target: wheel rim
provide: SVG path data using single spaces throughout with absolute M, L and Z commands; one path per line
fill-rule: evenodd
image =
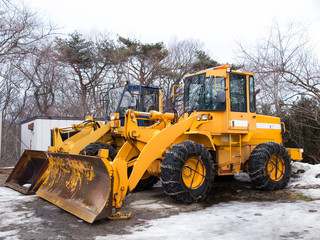
M 267 173 L 273 181 L 280 181 L 283 177 L 285 173 L 285 166 L 284 159 L 279 156 L 275 155 L 274 155 L 268 160 L 267 165 Z
M 203 163 L 200 158 L 193 157 L 188 159 L 183 167 L 182 172 L 182 178 L 184 183 L 188 188 L 193 190 L 198 188 L 202 185 L 205 180 L 206 173 L 206 169 Z

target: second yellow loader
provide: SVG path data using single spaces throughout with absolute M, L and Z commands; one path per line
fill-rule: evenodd
M 49 157 L 54 153 L 65 153 L 77 155 L 97 156 L 99 149 L 109 149 L 109 158 L 113 159 L 125 141 L 123 134 L 124 128 L 124 117 L 126 109 L 131 108 L 142 112 L 152 110 L 162 111 L 162 96 L 161 89 L 157 87 L 153 87 L 136 85 L 127 85 L 117 88 L 111 88 L 103 99 L 106 103 L 106 123 L 94 121 L 92 116 L 88 116 L 83 123 L 75 124 L 70 127 L 52 129 L 52 134 L 53 146 L 49 147 L 48 152 L 29 150 L 25 150 L 6 182 L 5 185 L 25 194 L 34 194 L 38 188 L 40 179 L 47 168 L 49 163 Z M 158 180 L 152 177 L 140 182 L 138 188 L 143 189 L 151 186 Z M 140 119 L 138 125 L 141 126 L 150 123 Z M 68 134 L 72 136 L 68 138 L 63 137 Z

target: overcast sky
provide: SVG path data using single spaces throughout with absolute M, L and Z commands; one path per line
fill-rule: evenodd
M 59 25 L 64 33 L 71 33 L 77 30 L 83 33 L 88 33 L 93 30 L 109 32 L 126 37 L 138 38 L 143 42 L 162 42 L 167 43 L 174 38 L 180 40 L 193 38 L 202 42 L 212 58 L 222 63 L 233 63 L 236 49 L 236 40 L 246 43 L 253 43 L 258 39 L 264 37 L 274 21 L 283 24 L 290 22 L 301 23 L 308 28 L 310 41 L 314 44 L 318 44 L 317 49 L 320 49 L 320 0 L 225 0 L 163 0 L 159 1 L 153 0 L 54 0 L 25 0 L 42 15 L 48 18 L 54 23 Z

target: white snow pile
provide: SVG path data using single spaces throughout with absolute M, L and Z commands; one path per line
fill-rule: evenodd
M 1 215 L 0 222 L 0 239 L 17 239 L 18 230 L 9 230 L 7 231 L 3 229 L 13 225 L 12 229 L 17 229 L 17 225 L 29 224 L 30 223 L 32 224 L 42 220 L 39 218 L 35 217 L 34 213 L 23 204 L 22 203 L 32 202 L 38 195 L 32 195 L 27 196 L 20 193 L 11 189 L 4 187 L 0 187 L 0 217 Z
M 316 165 L 312 165 L 307 163 L 298 162 L 294 162 L 292 166 L 292 172 L 294 176 L 291 179 L 290 185 L 294 187 L 319 188 L 320 188 L 320 164 Z M 295 175 L 299 175 L 296 178 Z
M 289 188 L 297 192 L 299 192 L 314 199 L 320 199 L 320 164 L 314 165 L 309 164 L 300 162 L 294 162 L 292 166 L 292 175 L 291 180 L 289 184 Z
M 251 182 L 251 180 L 249 174 L 245 172 L 240 172 L 241 173 L 237 173 L 235 176 L 234 174 L 234 178 L 238 181 L 245 182 Z
M 163 238 L 168 239 L 182 240 L 193 239 L 235 239 L 239 240 L 246 239 L 319 239 L 320 233 L 319 223 L 320 219 L 320 165 L 312 165 L 304 163 L 294 162 L 292 168 L 293 174 L 288 189 L 300 192 L 315 199 L 314 201 L 299 201 L 286 203 L 280 202 L 230 202 L 217 204 L 203 210 L 195 212 L 185 213 L 165 218 L 147 221 L 143 226 L 137 226 L 130 229 L 131 234 L 125 235 L 121 235 L 120 238 L 125 240 L 144 239 L 162 240 Z M 119 239 L 119 235 L 96 236 L 96 240 L 114 240 Z M 250 181 L 249 175 L 244 173 L 234 177 L 241 181 Z M 147 204 L 142 204 L 146 211 L 152 211 L 154 206 L 150 209 Z

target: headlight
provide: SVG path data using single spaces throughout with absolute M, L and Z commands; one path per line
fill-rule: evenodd
M 113 121 L 114 121 L 116 117 L 114 113 L 111 113 L 110 116 L 110 120 Z
M 197 121 L 208 121 L 213 119 L 213 114 L 201 114 L 203 115 L 198 115 L 197 117 Z
M 203 121 L 207 121 L 207 115 L 205 114 L 203 114 L 201 118 L 202 120 Z

